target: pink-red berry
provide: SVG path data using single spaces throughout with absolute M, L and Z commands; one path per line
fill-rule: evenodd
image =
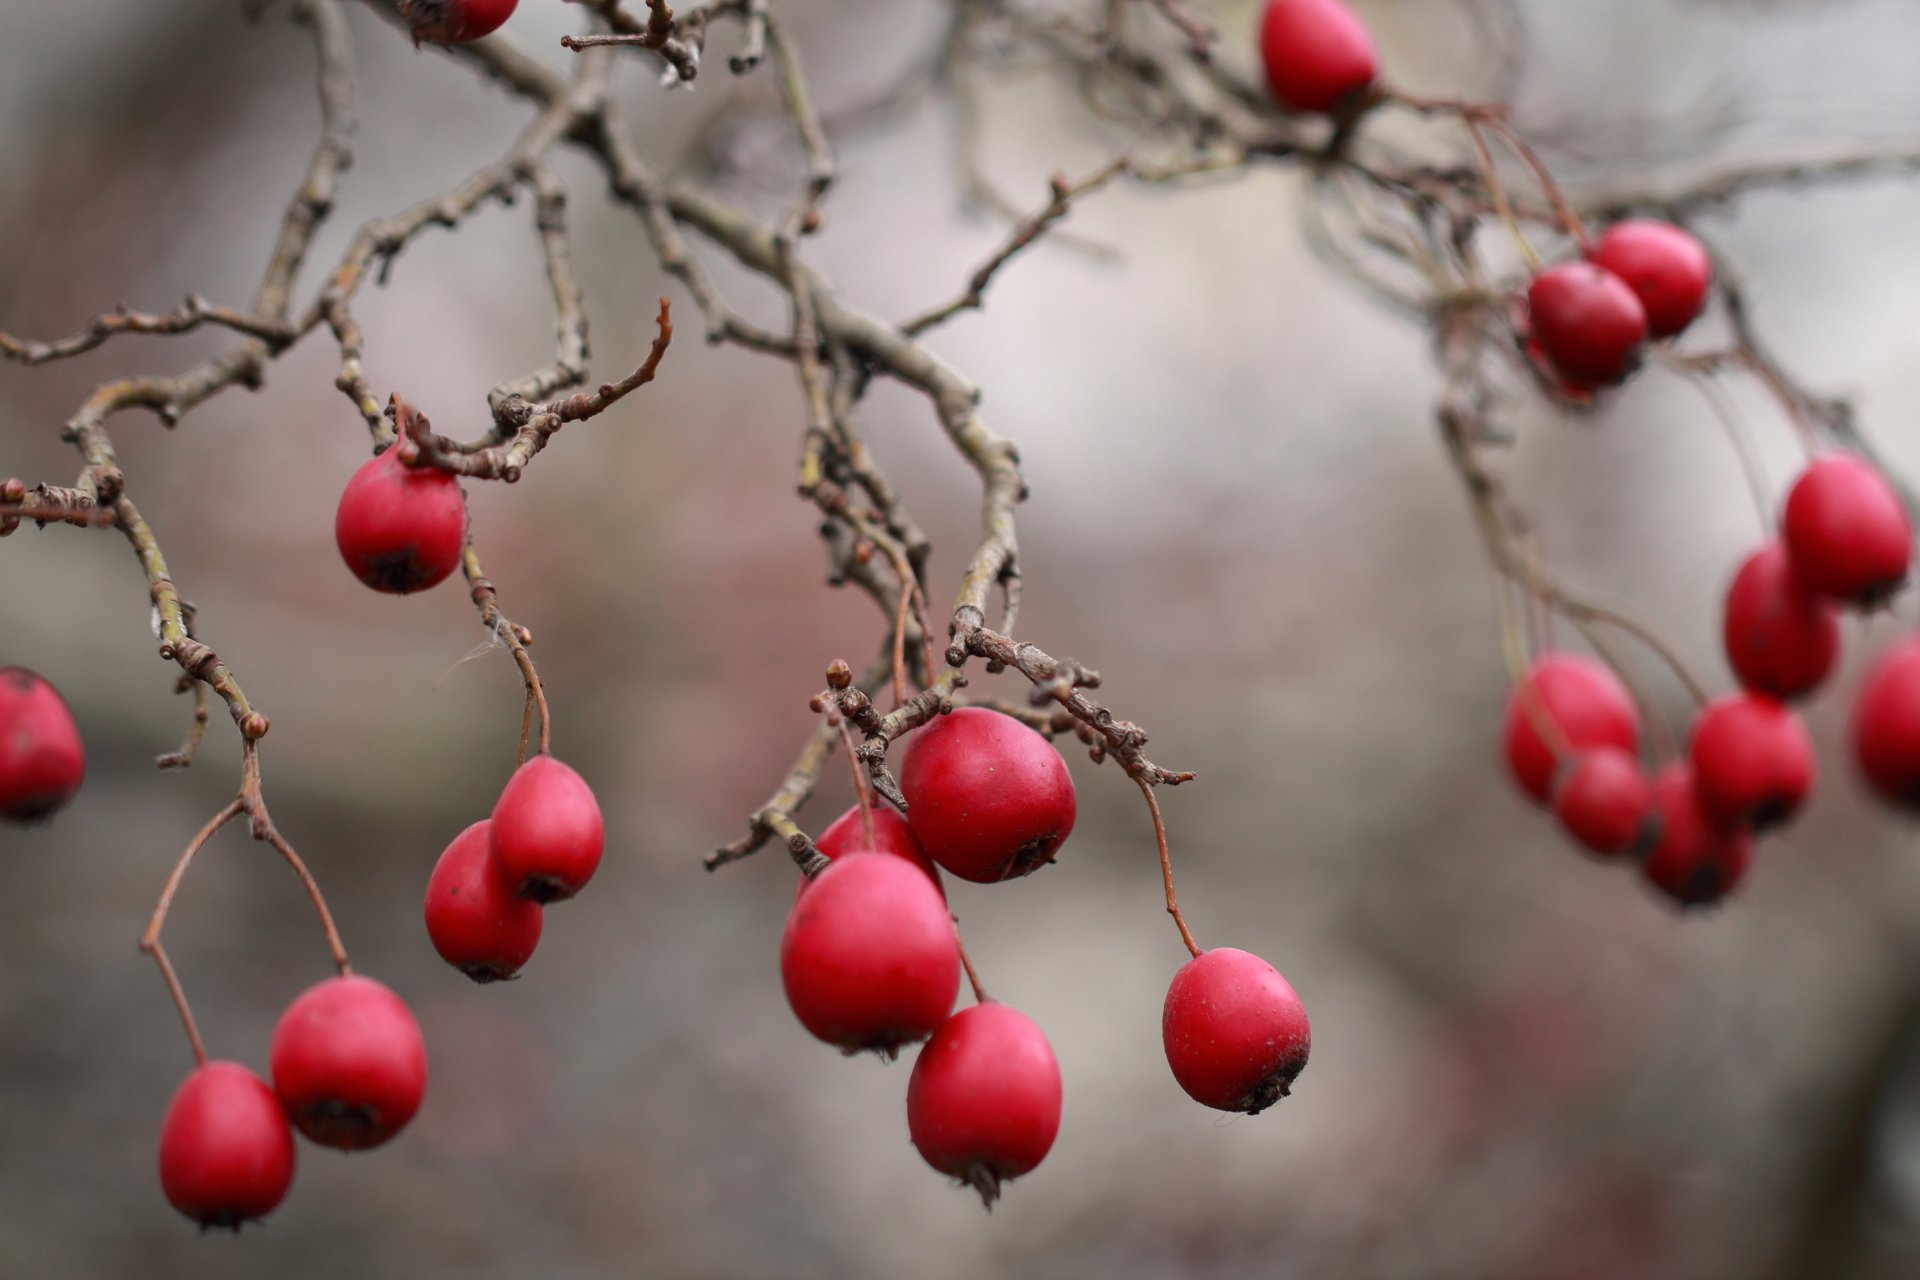
M 426 589 L 444 580 L 458 567 L 466 538 L 466 509 L 456 477 L 431 466 L 408 467 L 401 461 L 399 448 L 391 448 L 359 467 L 344 489 L 336 513 L 336 542 L 346 565 L 363 583 L 379 591 L 401 595 Z
M 815 1037 L 848 1053 L 872 1050 L 891 1057 L 901 1046 L 930 1037 L 949 1016 L 958 990 L 960 971 L 957 938 L 945 901 L 925 873 L 901 858 L 875 853 L 850 853 L 831 863 L 795 902 L 781 941 L 781 973 L 788 1002 L 803 1026 Z
M 1637 294 L 1622 279 L 1606 269 L 1589 262 L 1569 262 L 1546 269 L 1534 278 L 1527 292 L 1528 334 L 1555 370 L 1569 382 L 1585 389 L 1620 383 L 1636 369 L 1648 334 L 1647 315 Z
M 532 956 L 543 931 L 543 910 L 538 903 L 518 896 L 498 872 L 490 854 L 490 819 L 468 826 L 442 853 L 429 879 L 423 910 L 428 935 L 440 957 L 475 981 L 484 983 L 513 978 Z
M 1694 726 L 1689 754 L 1697 793 L 1706 814 L 1722 825 L 1740 825 L 1758 831 L 1785 823 L 1798 811 L 1812 789 L 1815 773 L 1814 748 L 1800 717 L 1778 701 L 1766 695 L 1743 693 L 1720 698 L 1702 710 Z
M 1269 0 L 1263 12 L 1259 34 L 1260 50 L 1268 84 L 1277 101 L 1294 110 L 1331 113 L 1358 103 L 1377 78 L 1379 69 L 1376 44 L 1365 22 L 1342 0 Z
M 860 807 L 857 803 L 824 829 L 814 845 L 829 861 L 853 852 L 879 852 L 902 858 L 921 868 L 945 897 L 938 868 L 920 845 L 906 820 L 892 807 L 876 803 L 870 806 L 871 838 Z M 806 887 L 808 880 L 802 874 L 796 887 L 796 895 Z
M 1743 828 L 1724 826 L 1714 821 L 1700 803 L 1691 767 L 1677 763 L 1658 773 L 1654 782 L 1654 809 L 1659 832 L 1642 865 L 1645 875 L 1658 888 L 1684 908 L 1715 904 L 1731 892 L 1745 876 L 1751 859 L 1751 840 Z
M 1039 1026 L 1018 1011 L 990 1001 L 963 1010 L 947 1020 L 920 1053 L 912 1071 L 906 1099 L 909 1130 L 913 1145 L 934 1170 L 974 1187 L 990 1208 L 1004 1182 L 1027 1174 L 1041 1163 L 1057 1136 L 1062 1110 L 1062 1079 L 1054 1054 Z
M 1805 469 L 1789 491 L 1782 518 L 1782 536 L 1800 580 L 1812 591 L 1867 608 L 1890 597 L 1906 581 L 1912 552 L 1913 529 L 1898 493 L 1875 466 L 1854 454 L 1834 453 L 1819 458 Z
M 1802 696 L 1816 689 L 1831 671 L 1839 651 L 1839 626 L 1832 607 L 1803 586 L 1784 545 L 1775 540 L 1760 547 L 1745 561 L 1732 582 L 1725 601 L 1723 639 L 1729 663 L 1743 687 L 1784 699 Z
M 576 771 L 550 756 L 542 753 L 522 764 L 502 791 L 491 816 L 490 847 L 496 873 L 519 896 L 544 904 L 573 897 L 587 884 L 599 866 L 604 848 L 604 821 L 593 792 Z
M 1202 951 L 1179 970 L 1170 986 L 1163 1011 L 1163 1041 L 1168 1062 L 1178 1083 L 1195 1101 L 1220 1110 L 1257 1114 L 1286 1096 L 1308 1060 L 1311 1038 L 1308 1016 L 1292 987 L 1271 965 L 1256 955 L 1230 947 Z
M 400 10 L 403 17 L 408 23 L 416 43 L 423 41 L 450 44 L 470 42 L 492 33 L 505 23 L 516 9 L 518 0 L 402 0 Z
M 71 800 L 85 777 L 85 757 L 80 735 L 66 702 L 50 683 L 22 667 L 0 668 L 0 818 L 24 824 L 45 821 Z
M 270 1066 L 275 1089 L 294 1128 L 319 1145 L 350 1151 L 376 1147 L 390 1140 L 414 1117 L 424 1097 L 427 1067 L 420 1027 L 406 1004 L 384 984 L 355 974 L 324 980 L 298 996 L 277 1022 L 270 1044 Z
M 909 736 L 898 780 L 908 804 L 907 821 L 923 848 L 942 868 L 964 879 L 984 884 L 1022 876 L 1050 863 L 1072 830 L 1076 814 L 1076 793 L 1064 759 L 1042 735 L 1009 716 L 984 708 L 960 708 L 919 728 Z
M 1690 233 L 1669 223 L 1653 220 L 1626 220 L 1609 228 L 1588 255 L 1592 261 L 1620 278 L 1635 292 L 1643 306 L 1651 335 L 1656 338 L 1669 338 L 1682 332 L 1706 308 L 1712 277 L 1711 260 L 1704 247 Z
M 262 1218 L 280 1204 L 292 1184 L 295 1168 L 294 1140 L 279 1099 L 260 1077 L 238 1063 L 214 1060 L 200 1065 L 179 1085 L 162 1122 L 159 1149 L 159 1173 L 163 1191 L 174 1209 L 206 1228 L 238 1229 L 242 1223 Z
M 1564 772 L 1553 797 L 1554 812 L 1569 835 L 1588 849 L 1603 856 L 1624 853 L 1641 839 L 1652 809 L 1652 786 L 1635 754 L 1613 746 L 1601 746 L 1581 753 Z
M 1543 805 L 1550 802 L 1557 769 L 1573 762 L 1557 758 L 1560 751 L 1576 754 L 1607 745 L 1631 754 L 1638 750 L 1639 720 L 1631 695 L 1610 668 L 1578 653 L 1558 652 L 1540 656 L 1510 696 L 1505 716 L 1504 753 L 1509 768 L 1522 789 Z
M 1911 811 L 1920 812 L 1920 637 L 1908 637 L 1877 658 L 1857 692 L 1851 728 L 1855 759 L 1866 781 L 1882 799 Z

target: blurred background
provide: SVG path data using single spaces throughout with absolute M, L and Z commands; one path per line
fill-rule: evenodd
M 191 710 L 154 652 L 139 566 L 116 534 L 26 529 L 0 545 L 0 661 L 34 667 L 70 698 L 92 757 L 82 798 L 49 829 L 0 834 L 0 1276 L 1352 1277 L 1421 1280 L 1911 1277 L 1920 1265 L 1920 870 L 1912 827 L 1868 803 L 1844 752 L 1845 705 L 1865 658 L 1913 624 L 1913 600 L 1848 632 L 1848 667 L 1809 711 L 1826 769 L 1816 800 L 1724 910 L 1682 919 L 1626 870 L 1587 863 L 1508 785 L 1495 751 L 1505 683 L 1489 575 L 1430 418 L 1437 385 L 1420 330 L 1375 309 L 1304 247 L 1299 174 L 1282 168 L 1175 190 L 1111 190 L 1075 209 L 1071 229 L 1107 252 L 1043 245 L 932 344 L 983 386 L 988 420 L 1020 442 L 1034 496 L 1022 513 L 1023 635 L 1100 668 L 1111 706 L 1152 730 L 1154 758 L 1201 779 L 1165 796 L 1183 902 L 1202 942 L 1256 950 L 1288 974 L 1313 1014 L 1315 1055 L 1292 1100 L 1257 1119 L 1222 1119 L 1181 1094 L 1160 1053 L 1160 1000 L 1184 953 L 1161 908 L 1151 834 L 1133 787 L 1068 743 L 1082 816 L 1058 867 L 1013 886 L 949 886 L 988 987 L 1046 1028 L 1066 1076 L 1066 1119 L 1054 1153 L 992 1212 L 921 1165 L 903 1125 L 908 1062 L 846 1061 L 802 1033 L 782 1001 L 776 951 L 794 873 L 778 851 L 708 876 L 699 863 L 785 775 L 828 661 L 867 658 L 881 630 L 867 599 L 825 587 L 814 516 L 791 487 L 804 411 L 787 365 L 701 342 L 697 315 L 586 165 L 565 158 L 600 378 L 637 362 L 661 291 L 682 323 L 659 381 L 598 421 L 569 428 L 517 487 L 472 486 L 477 543 L 509 614 L 532 627 L 556 713 L 555 749 L 595 785 L 609 820 L 609 857 L 588 894 L 556 910 L 524 981 L 480 989 L 437 961 L 419 920 L 426 875 L 448 839 L 487 811 L 513 765 L 521 686 L 455 585 L 403 600 L 367 592 L 340 567 L 329 530 L 338 490 L 368 449 L 319 336 L 170 432 L 140 413 L 115 420 L 121 462 L 202 628 L 274 724 L 263 759 L 274 817 L 321 876 L 359 968 L 394 985 L 422 1017 L 434 1072 L 424 1113 L 387 1151 L 347 1157 L 303 1145 L 294 1194 L 263 1228 L 202 1238 L 164 1203 L 153 1169 L 158 1122 L 190 1059 L 158 977 L 133 946 L 173 857 L 236 782 L 236 738 L 220 712 L 190 773 L 155 772 Z M 308 39 L 277 10 L 249 25 L 237 4 L 70 0 L 0 13 L 0 329 L 52 338 L 116 301 L 161 311 L 190 291 L 244 304 L 318 127 Z M 1533 0 L 1516 100 L 1521 124 L 1583 192 L 1803 143 L 1920 134 L 1920 8 L 1904 0 Z M 1568 575 L 1642 603 L 1720 683 L 1719 594 L 1759 531 L 1726 437 L 1692 390 L 1656 372 L 1581 421 L 1517 403 L 1509 469 Z M 1705 224 L 1746 268 L 1762 332 L 1811 385 L 1858 395 L 1865 428 L 1911 478 L 1920 476 L 1920 373 L 1912 354 L 1920 185 L 1899 178 L 1750 198 Z M 551 319 L 526 202 L 423 237 L 358 304 L 375 389 L 400 389 L 454 435 L 481 430 L 488 387 L 549 359 Z M 938 96 L 837 137 L 843 171 L 812 258 L 872 310 L 900 317 L 951 297 L 1004 231 L 961 199 L 950 106 Z M 315 246 L 302 300 L 358 224 L 448 187 L 501 151 L 527 110 L 354 5 L 364 121 L 336 214 Z M 191 875 L 167 935 L 213 1053 L 263 1069 L 272 1020 L 328 966 L 302 895 L 272 854 L 230 828 Z M 667 94 L 635 58 L 620 89 L 654 163 L 773 216 L 803 172 L 765 74 Z M 0 370 L 0 475 L 68 483 L 77 465 L 57 429 L 94 383 L 127 371 L 175 372 L 225 338 L 126 339 L 77 362 Z M 942 23 L 932 0 L 815 0 L 783 7 L 828 114 L 865 101 L 923 55 Z M 981 96 L 984 164 L 1023 208 L 1108 152 L 1074 100 L 1042 76 L 1009 76 Z M 883 386 L 862 420 L 935 544 L 936 602 L 974 542 L 978 488 L 919 400 Z M 1475 3 L 1362 0 L 1397 81 L 1428 93 L 1487 91 L 1500 72 Z M 510 28 L 558 65 L 583 10 L 524 0 Z M 1778 491 L 1797 455 L 1767 403 L 1740 396 Z M 721 269 L 739 309 L 784 327 L 780 298 Z M 1208 6 L 1244 62 L 1251 3 Z M 803 822 L 815 831 L 849 802 L 839 769 Z

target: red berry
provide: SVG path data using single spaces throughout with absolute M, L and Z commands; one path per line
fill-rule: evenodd
M 391 448 L 359 467 L 343 491 L 336 514 L 336 542 L 347 565 L 364 584 L 383 592 L 402 594 L 423 590 L 441 582 L 458 567 L 466 538 L 466 509 L 456 477 L 431 466 L 408 467 L 400 459 L 398 449 Z
M 1696 790 L 1703 808 L 1716 822 L 1762 830 L 1787 822 L 1798 810 L 1812 788 L 1815 772 L 1813 743 L 1798 716 L 1775 699 L 1763 695 L 1743 693 L 1720 698 L 1703 709 L 1695 722 L 1690 750 Z
M 907 820 L 916 838 L 939 866 L 964 879 L 982 884 L 1020 877 L 1050 863 L 1072 830 L 1076 814 L 1076 793 L 1064 759 L 1042 735 L 1007 715 L 983 708 L 960 708 L 919 728 L 911 735 L 900 768 L 900 786 L 908 803 Z
M 1003 1005 L 987 1001 L 964 1010 L 947 1020 L 920 1053 L 908 1084 L 907 1113 L 911 1140 L 930 1167 L 975 1188 L 989 1208 L 998 1195 L 1002 1183 L 1030 1172 L 1042 1162 L 1057 1136 L 1062 1110 L 1062 1079 L 1053 1051 L 1041 1030 L 1029 1017 Z
M 1815 592 L 1863 606 L 1873 606 L 1891 596 L 1906 581 L 1914 536 L 1906 509 L 1896 491 L 1874 465 L 1853 454 L 1833 453 L 1815 460 L 1796 480 L 1786 499 L 1781 531 L 1799 579 Z
M 830 861 L 850 852 L 878 852 L 900 857 L 921 868 L 945 897 L 938 869 L 914 837 L 907 821 L 891 807 L 875 804 L 871 806 L 872 838 L 868 837 L 860 806 L 856 804 L 827 827 L 815 842 L 815 847 Z M 802 874 L 796 887 L 796 895 L 806 887 L 808 880 Z
M 1580 754 L 1554 790 L 1555 813 L 1567 832 L 1587 848 L 1605 856 L 1624 852 L 1641 837 L 1652 807 L 1652 787 L 1636 755 L 1616 747 L 1604 746 Z
M 354 975 L 327 979 L 305 990 L 283 1013 L 270 1040 L 270 1065 L 275 1088 L 293 1125 L 315 1143 L 348 1151 L 377 1147 L 395 1136 L 419 1110 L 426 1083 L 426 1056 L 420 1029 L 408 1006 L 389 988 L 370 978 Z
M 946 903 L 926 875 L 903 859 L 876 853 L 851 853 L 822 870 L 792 909 L 781 942 L 781 970 L 786 996 L 797 1017 L 812 1035 L 849 1053 L 870 1049 L 891 1057 L 901 1046 L 930 1036 L 949 1017 L 958 989 L 960 970 L 956 937 Z
M 1612 226 L 1589 253 L 1591 260 L 1623 280 L 1641 300 L 1651 334 L 1657 338 L 1673 337 L 1688 327 L 1706 306 L 1712 275 L 1711 259 L 1698 239 L 1673 224 L 1652 220 L 1627 220 Z
M 278 1098 L 261 1078 L 237 1062 L 211 1061 L 198 1066 L 181 1084 L 167 1108 L 160 1135 L 159 1170 L 163 1192 L 176 1210 L 206 1227 L 237 1229 L 244 1222 L 263 1217 L 281 1203 L 291 1185 L 296 1164 L 292 1133 Z
M 464 43 L 484 37 L 502 26 L 514 12 L 518 0 L 401 0 L 400 13 L 409 24 L 416 43 L 424 40 L 446 44 Z
M 491 815 L 490 852 L 497 873 L 516 894 L 541 904 L 572 898 L 588 883 L 599 865 L 604 847 L 604 822 L 594 794 L 576 770 L 543 753 L 523 763 L 503 790 Z
M 1786 548 L 1777 540 L 1760 547 L 1743 563 L 1726 596 L 1723 639 L 1730 664 L 1743 687 L 1787 700 L 1813 691 L 1829 675 L 1839 650 L 1839 627 L 1831 607 L 1802 586 Z
M 0 668 L 0 817 L 23 824 L 47 820 L 70 800 L 81 785 L 85 771 L 84 748 L 68 705 L 53 686 L 23 667 Z
M 1751 858 L 1751 842 L 1744 829 L 1721 827 L 1710 818 L 1699 801 L 1691 767 L 1677 763 L 1662 771 L 1654 780 L 1654 811 L 1660 831 L 1642 866 L 1648 880 L 1684 907 L 1703 906 L 1718 902 L 1735 887 L 1745 875 Z
M 442 958 L 475 981 L 482 983 L 513 978 L 531 957 L 542 934 L 543 910 L 537 903 L 516 896 L 495 868 L 489 849 L 490 820 L 484 820 L 467 827 L 442 853 L 430 877 L 424 904 L 425 922 L 430 939 Z
M 1542 805 L 1550 801 L 1557 765 L 1556 748 L 1564 747 L 1577 753 L 1609 745 L 1631 754 L 1638 750 L 1638 714 L 1630 694 L 1609 668 L 1583 655 L 1563 652 L 1544 655 L 1533 663 L 1527 675 L 1510 696 L 1505 716 L 1504 749 L 1508 766 L 1519 785 Z M 1554 733 L 1541 734 L 1548 725 L 1558 732 Z
M 1373 37 L 1362 19 L 1342 0 L 1269 0 L 1263 12 L 1260 33 L 1260 49 L 1270 89 L 1277 100 L 1293 110 L 1330 113 L 1357 100 L 1378 78 L 1378 56 Z
M 1271 965 L 1256 955 L 1230 947 L 1203 951 L 1180 969 L 1170 987 L 1163 1010 L 1163 1039 L 1168 1062 L 1178 1083 L 1196 1101 L 1216 1109 L 1256 1114 L 1285 1097 L 1307 1062 L 1311 1040 L 1308 1016 L 1293 989 Z
M 1648 333 L 1647 315 L 1635 291 L 1613 273 L 1591 263 L 1575 262 L 1553 266 L 1537 275 L 1527 291 L 1529 335 L 1562 377 L 1575 384 L 1591 387 L 1618 384 L 1634 371 Z
M 1853 710 L 1852 733 L 1857 763 L 1871 786 L 1885 801 L 1920 813 L 1920 637 L 1911 637 L 1895 645 L 1877 659 L 1861 684 Z

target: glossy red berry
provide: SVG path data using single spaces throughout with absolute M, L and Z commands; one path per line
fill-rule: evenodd
M 361 465 L 343 491 L 336 514 L 336 541 L 347 566 L 365 584 L 381 592 L 403 594 L 423 590 L 441 582 L 458 567 L 466 536 L 466 510 L 457 479 L 451 474 L 429 466 L 410 467 L 402 463 L 395 447 Z
M 1253 954 L 1229 947 L 1203 951 L 1177 971 L 1163 1008 L 1163 1041 L 1168 1062 L 1178 1083 L 1194 1100 L 1215 1109 L 1256 1114 L 1285 1097 L 1307 1062 L 1311 1038 L 1308 1017 L 1292 987 L 1270 964 Z
M 853 852 L 879 852 L 902 858 L 921 868 L 945 897 L 938 868 L 920 845 L 906 820 L 891 807 L 875 803 L 871 808 L 872 837 L 868 836 L 866 822 L 857 803 L 826 828 L 814 844 L 820 853 L 831 860 Z M 796 887 L 796 895 L 806 887 L 808 880 L 802 874 Z
M 273 1083 L 292 1125 L 315 1143 L 348 1151 L 374 1148 L 390 1140 L 411 1120 L 422 1102 L 426 1081 L 426 1056 L 420 1029 L 408 1006 L 385 985 L 358 975 L 329 978 L 309 988 L 291 1003 L 277 1023 L 269 1046 Z
M 1876 660 L 1859 689 L 1853 709 L 1852 735 L 1856 761 L 1872 789 L 1887 802 L 1920 813 L 1920 637 L 1909 637 L 1894 646 Z
M 402 0 L 400 12 L 409 25 L 416 43 L 426 41 L 447 44 L 463 43 L 479 39 L 495 31 L 509 19 L 517 6 L 517 0 Z
M 1914 533 L 1899 495 L 1875 466 L 1854 454 L 1834 453 L 1819 458 L 1804 470 L 1788 494 L 1782 520 L 1782 536 L 1800 580 L 1814 592 L 1862 606 L 1874 606 L 1891 596 L 1907 579 Z
M 1641 300 L 1652 337 L 1665 338 L 1679 334 L 1703 311 L 1707 303 L 1712 276 L 1711 258 L 1697 239 L 1683 229 L 1666 222 L 1639 219 L 1623 221 L 1608 229 L 1589 254 L 1591 260 L 1623 280 Z
M 1839 651 L 1839 625 L 1831 607 L 1800 583 L 1788 551 L 1776 540 L 1759 548 L 1744 562 L 1729 589 L 1725 604 L 1723 637 L 1728 660 L 1742 686 L 1787 700 L 1813 691 L 1829 675 Z
M 502 791 L 491 816 L 490 849 L 496 871 L 515 893 L 540 904 L 572 898 L 590 881 L 601 860 L 604 847 L 604 820 L 592 790 L 575 770 L 544 753 L 523 763 Z
M 1657 887 L 1683 907 L 1705 906 L 1720 901 L 1738 885 L 1748 869 L 1751 857 L 1751 840 L 1743 829 L 1718 825 L 1700 804 L 1691 767 L 1678 763 L 1662 771 L 1654 780 L 1654 810 L 1659 832 L 1643 863 L 1644 874 Z
M 428 935 L 440 956 L 476 982 L 484 983 L 513 978 L 532 956 L 543 931 L 543 911 L 539 904 L 516 895 L 497 870 L 490 855 L 490 821 L 484 820 L 465 829 L 442 853 L 430 877 L 423 908 Z
M 1638 296 L 1624 281 L 1606 269 L 1584 261 L 1552 266 L 1535 277 L 1527 292 L 1529 335 L 1559 375 L 1575 385 L 1592 388 L 1620 383 L 1636 369 L 1648 334 L 1647 315 Z
M 1603 746 L 1581 753 L 1564 772 L 1554 792 L 1553 809 L 1567 833 L 1591 851 L 1603 855 L 1623 854 L 1641 838 L 1652 810 L 1652 786 L 1636 756 L 1617 747 Z
M 17 666 L 0 669 L 0 818 L 21 823 L 45 821 L 72 799 L 84 779 L 85 757 L 80 735 L 67 704 L 54 687 L 36 674 Z
M 1071 832 L 1076 816 L 1076 793 L 1064 759 L 1042 735 L 1007 715 L 983 708 L 960 708 L 919 728 L 910 736 L 898 777 L 908 805 L 907 822 L 924 849 L 942 868 L 969 881 L 988 883 L 1023 876 L 1049 863 Z
M 1268 0 L 1261 19 L 1260 49 L 1268 84 L 1275 99 L 1293 110 L 1329 113 L 1358 102 L 1378 77 L 1378 57 L 1374 40 L 1364 21 L 1342 0 Z
M 1796 813 L 1812 789 L 1815 772 L 1813 744 L 1799 716 L 1778 701 L 1765 695 L 1744 693 L 1720 698 L 1703 709 L 1695 723 L 1689 752 L 1697 794 L 1706 813 L 1718 823 L 1743 825 L 1757 831 L 1785 823 Z
M 1630 754 L 1638 750 L 1639 720 L 1631 695 L 1607 666 L 1580 654 L 1561 652 L 1540 656 L 1510 696 L 1505 716 L 1504 753 L 1510 770 L 1522 789 L 1543 805 L 1550 801 L 1557 768 L 1563 763 L 1556 758 L 1556 750 L 1562 747 L 1576 753 L 1609 746 Z
M 908 1086 L 907 1111 L 910 1138 L 928 1165 L 975 1188 L 990 1208 L 1004 1182 L 1027 1174 L 1041 1163 L 1056 1138 L 1062 1114 L 1062 1080 L 1054 1053 L 1040 1028 L 1027 1016 L 998 1003 L 986 1002 L 963 1010 L 946 1021 L 917 1057 Z
M 174 1209 L 205 1227 L 238 1229 L 242 1223 L 263 1217 L 280 1204 L 290 1187 L 295 1171 L 294 1140 L 279 1099 L 261 1078 L 237 1062 L 211 1061 L 198 1066 L 175 1091 L 162 1124 L 159 1149 L 159 1171 L 163 1191 Z
M 958 990 L 960 970 L 955 932 L 945 901 L 925 874 L 904 859 L 877 853 L 850 853 L 829 865 L 797 900 L 788 919 L 781 943 L 781 972 L 788 1003 L 810 1034 L 849 1053 L 870 1049 L 891 1057 L 901 1046 L 931 1036 L 949 1016 Z

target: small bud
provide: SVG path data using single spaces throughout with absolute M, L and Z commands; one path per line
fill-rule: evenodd
M 257 741 L 265 737 L 270 727 L 270 722 L 266 716 L 258 712 L 252 712 L 242 719 L 240 727 L 244 737 L 250 741 Z
M 17 504 L 24 501 L 26 490 L 23 482 L 16 478 L 10 478 L 3 483 L 0 483 L 0 500 L 12 504 Z
M 827 680 L 830 688 L 840 692 L 852 687 L 852 674 L 850 666 L 844 659 L 835 659 L 827 669 Z

